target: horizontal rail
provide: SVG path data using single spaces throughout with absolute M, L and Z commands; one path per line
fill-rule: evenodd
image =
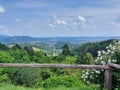
M 78 65 L 80 64 L 75 65 L 67 64 L 34 64 L 36 63 L 32 64 L 34 63 L 29 64 L 17 63 L 0 63 L 0 67 L 27 67 L 40 68 L 68 68 L 81 69 L 79 68 L 84 69 L 109 69 L 109 67 L 104 65 L 80 65 L 82 64 Z
M 120 69 L 120 65 L 111 63 L 107 64 L 111 67 Z

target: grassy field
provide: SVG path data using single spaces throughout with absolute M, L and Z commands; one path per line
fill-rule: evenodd
M 95 87 L 90 86 L 76 87 L 66 88 L 63 86 L 58 87 L 54 88 L 46 88 L 48 89 L 40 88 L 33 89 L 31 88 L 26 88 L 21 86 L 17 86 L 8 84 L 3 84 L 5 85 L 0 85 L 0 90 L 95 90 Z

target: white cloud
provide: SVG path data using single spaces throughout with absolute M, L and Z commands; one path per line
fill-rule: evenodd
M 67 22 L 66 21 L 59 18 L 58 19 L 56 15 L 53 15 L 53 17 L 55 20 L 56 24 L 68 25 L 67 24 Z
M 57 22 L 57 24 L 60 24 L 67 25 L 67 22 L 64 20 L 62 20 L 58 19 Z
M 3 8 L 0 4 L 0 13 L 4 13 L 5 12 L 5 8 Z
M 54 18 L 53 22 L 50 23 L 53 23 L 48 25 L 52 28 L 59 28 L 60 29 L 61 28 L 68 29 L 67 26 L 68 25 L 67 21 L 62 18 L 59 18 L 55 15 L 53 15 L 53 20 Z
M 60 29 L 61 28 L 65 30 L 84 30 L 88 29 L 89 24 L 85 17 L 78 15 L 70 17 L 71 16 L 64 16 L 58 17 L 55 15 L 53 15 L 54 20 L 53 21 L 52 23 L 54 24 L 50 24 L 48 25 L 52 28 Z
M 78 20 L 82 22 L 86 22 L 86 21 L 85 17 L 79 15 L 78 18 Z
M 22 22 L 22 20 L 20 19 L 15 19 L 14 21 L 17 23 Z
M 55 25 L 53 24 L 49 24 L 50 27 L 55 28 Z

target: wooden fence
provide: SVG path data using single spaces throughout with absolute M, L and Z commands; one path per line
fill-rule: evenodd
M 119 68 L 120 70 L 120 65 L 110 63 L 106 65 L 83 65 L 79 64 L 81 65 L 77 65 L 63 64 L 35 64 L 31 63 L 33 64 L 29 64 L 15 63 L 0 63 L 0 67 L 26 67 L 41 68 L 67 68 L 82 69 L 104 69 L 105 70 L 104 77 L 105 75 L 105 80 L 104 85 L 105 83 L 105 89 L 107 90 L 111 90 L 112 88 L 112 74 L 113 68 Z

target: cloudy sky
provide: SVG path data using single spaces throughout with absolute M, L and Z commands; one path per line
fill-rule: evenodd
M 60 36 L 68 37 L 89 36 L 120 36 L 120 0 L 0 0 L 0 35 L 5 35 L 14 36 L 18 35 L 19 36 L 25 36 L 44 37 L 53 37 Z

